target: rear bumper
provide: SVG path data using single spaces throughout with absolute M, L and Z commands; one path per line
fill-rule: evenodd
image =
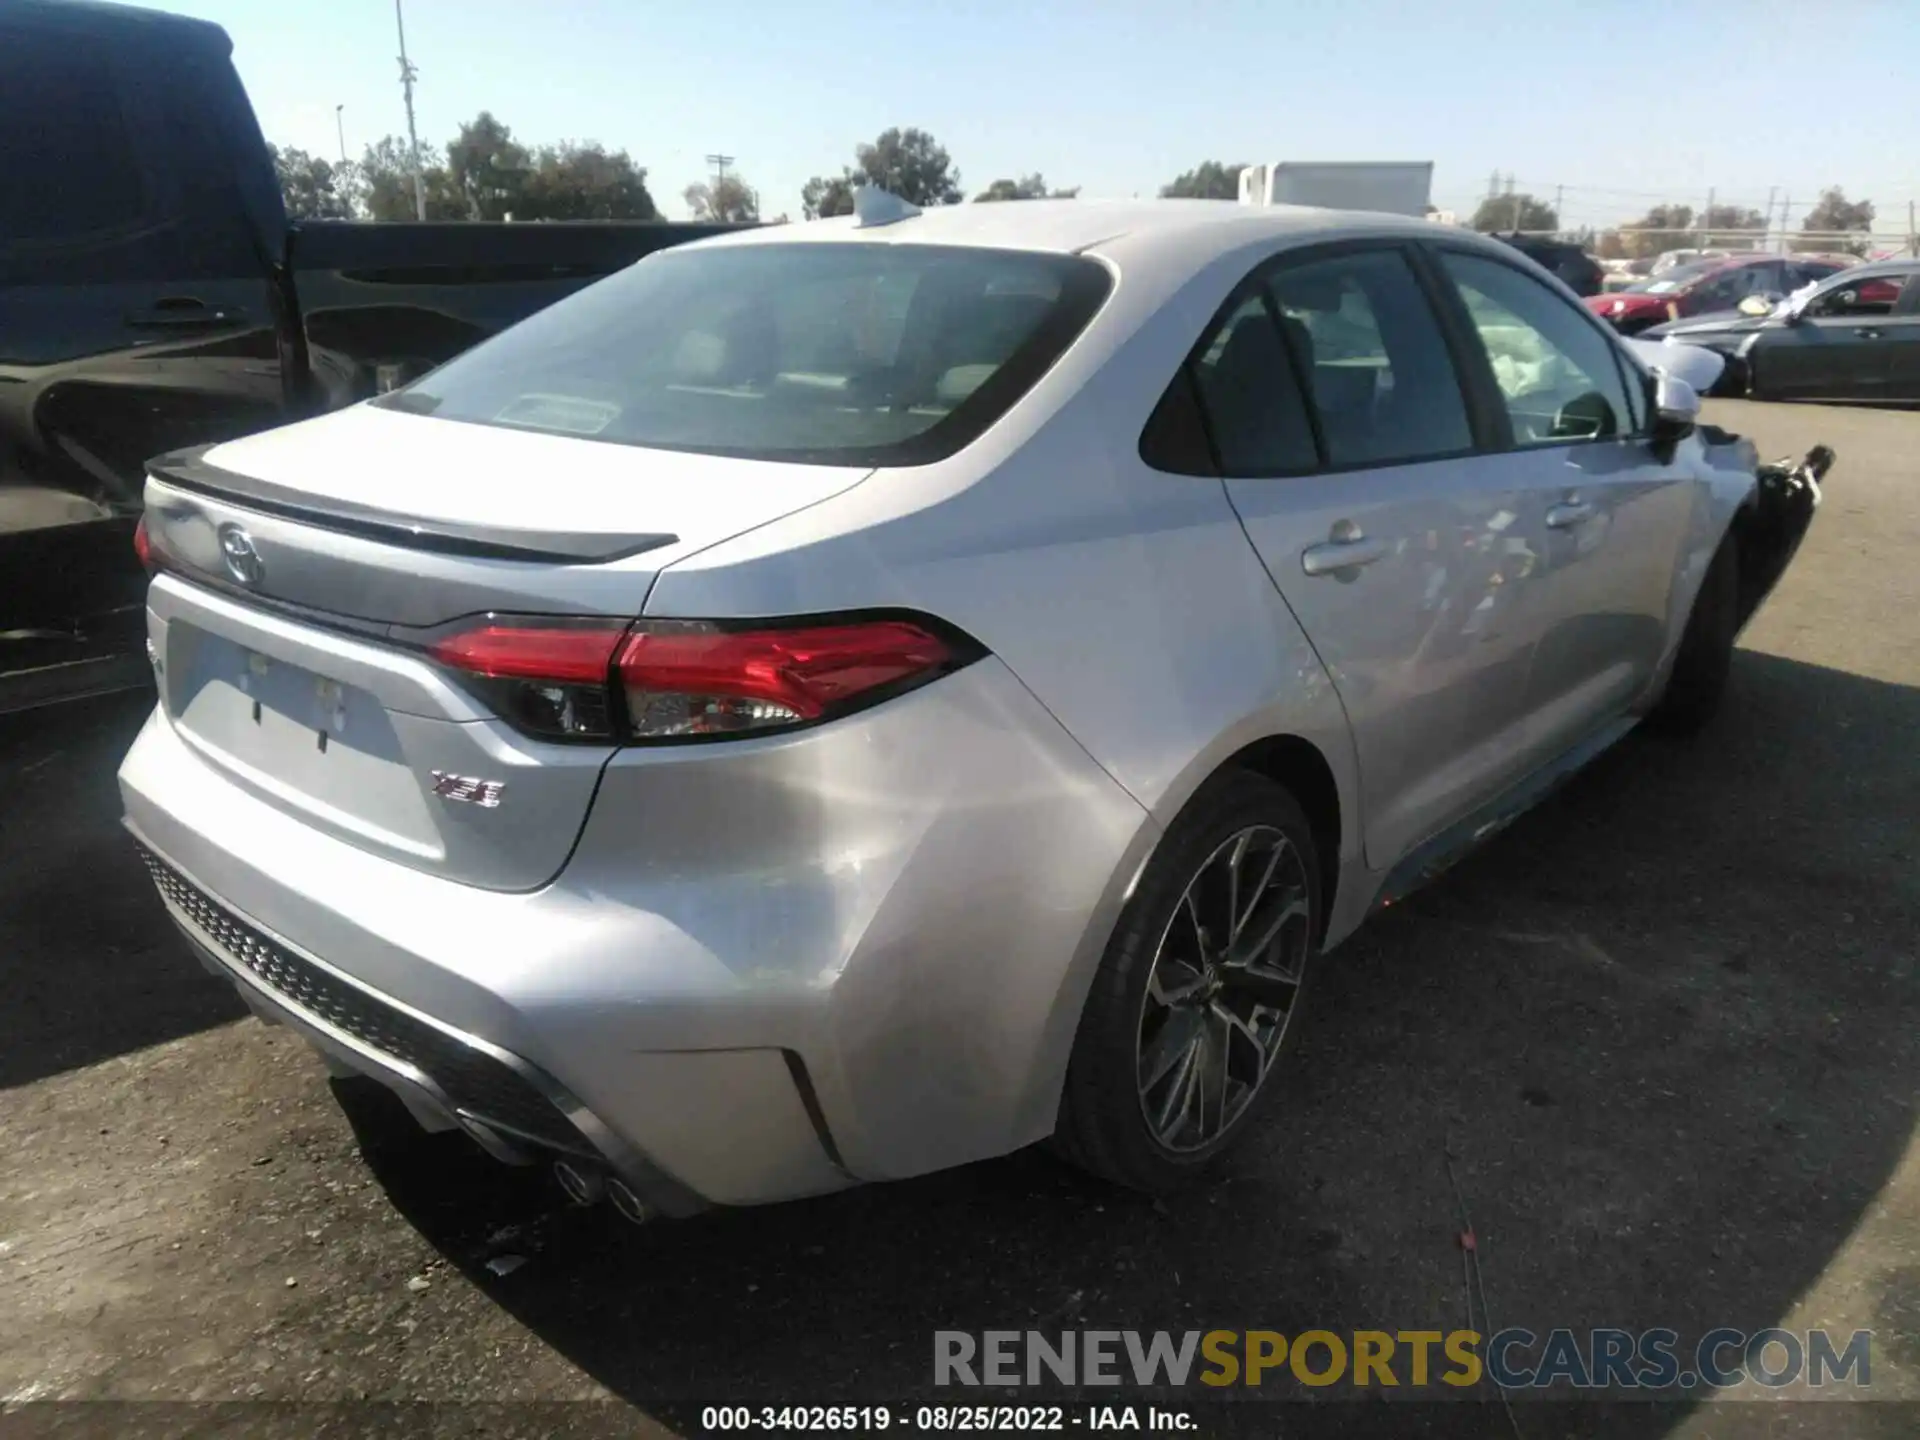
M 653 1211 L 669 1216 L 685 1216 L 703 1208 L 703 1201 L 624 1142 L 560 1083 L 519 1057 L 402 1006 L 263 930 L 195 885 L 130 827 L 167 910 L 208 970 L 232 983 L 259 1017 L 295 1029 L 335 1067 L 373 1078 L 395 1092 L 427 1131 L 463 1129 L 494 1157 L 508 1163 L 526 1163 L 538 1152 L 556 1152 L 592 1160 L 620 1174 Z
M 1082 998 L 1129 881 L 1156 834 L 1146 816 L 999 663 L 991 659 L 871 711 L 784 740 L 620 753 L 608 767 L 572 858 L 553 884 L 531 894 L 479 890 L 371 854 L 283 812 L 211 768 L 156 712 L 120 771 L 128 826 L 147 849 L 176 923 L 261 1011 L 292 1024 L 335 1062 L 381 1079 L 431 1124 L 460 1123 L 502 1158 L 567 1147 L 598 1157 L 664 1213 L 821 1193 L 859 1181 L 914 1174 L 1014 1149 L 1049 1133 Z M 516 1076 L 561 1119 L 556 1132 L 471 1091 L 473 1055 Z

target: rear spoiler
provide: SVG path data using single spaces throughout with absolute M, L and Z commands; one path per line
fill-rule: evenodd
M 322 529 L 427 552 L 534 563 L 589 564 L 606 563 L 678 543 L 679 536 L 667 533 L 564 532 L 492 526 L 412 516 L 344 500 L 328 499 L 210 464 L 204 457 L 211 445 L 171 452 L 147 462 L 149 475 L 175 488 L 206 495 Z

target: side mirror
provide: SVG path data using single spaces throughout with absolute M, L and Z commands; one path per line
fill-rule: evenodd
M 1668 457 L 1681 439 L 1693 432 L 1698 423 L 1701 411 L 1701 402 L 1698 392 L 1685 381 L 1663 374 L 1656 378 L 1653 407 L 1652 438 L 1656 449 Z
M 1780 297 L 1766 294 L 1751 294 L 1741 300 L 1737 308 L 1740 314 L 1756 318 L 1766 317 L 1772 313 Z

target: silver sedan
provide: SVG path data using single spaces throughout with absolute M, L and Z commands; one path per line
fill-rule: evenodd
M 1052 1137 L 1071 1160 L 1128 1185 L 1160 1190 L 1217 1162 L 1278 1096 L 1316 958 L 1636 725 L 1695 729 L 1720 700 L 1736 632 L 1781 574 L 1810 519 L 1823 465 L 1760 467 L 1749 443 L 1700 425 L 1693 390 L 1646 367 L 1559 284 L 1504 245 L 1411 220 L 1206 202 L 1036 202 L 918 211 L 869 192 L 854 218 L 744 232 L 658 254 L 505 332 L 408 387 L 342 413 L 152 462 L 142 534 L 159 705 L 120 771 L 127 820 L 173 917 L 205 964 L 347 1071 L 380 1079 L 431 1129 L 461 1128 L 505 1161 L 549 1160 L 577 1199 L 608 1195 L 630 1219 L 777 1200 L 957 1165 Z

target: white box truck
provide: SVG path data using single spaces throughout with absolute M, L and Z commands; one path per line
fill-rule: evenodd
M 1239 200 L 1245 204 L 1266 205 L 1287 204 L 1399 214 L 1419 218 L 1426 214 L 1431 194 L 1433 162 L 1275 162 L 1244 167 L 1239 175 Z

